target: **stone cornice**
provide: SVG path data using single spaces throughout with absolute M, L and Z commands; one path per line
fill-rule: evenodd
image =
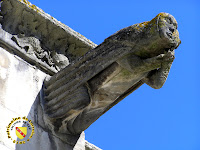
M 11 50 L 16 54 L 21 57 L 28 62 L 35 65 L 39 68 L 43 68 L 44 71 L 51 75 L 55 73 L 68 65 L 72 61 L 78 58 L 83 55 L 89 50 L 97 46 L 97 45 L 92 42 L 77 32 L 73 30 L 69 27 L 63 24 L 59 21 L 54 18 L 26 0 L 4 0 L 1 5 L 1 23 L 4 35 L 9 35 L 10 39 L 7 39 L 7 44 L 5 39 L 1 39 L 1 43 L 4 43 L 4 46 L 12 42 L 11 47 L 15 44 L 15 48 Z

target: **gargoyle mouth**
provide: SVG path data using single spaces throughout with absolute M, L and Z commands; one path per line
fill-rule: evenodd
M 177 22 L 173 16 L 167 13 L 162 13 L 158 14 L 158 28 L 160 36 L 160 37 L 165 39 L 169 42 L 172 49 L 175 49 L 180 45 L 181 41 L 179 38 L 179 33 L 177 29 L 178 25 Z

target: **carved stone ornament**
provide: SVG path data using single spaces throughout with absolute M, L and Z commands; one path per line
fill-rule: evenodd
M 177 23 L 174 17 L 167 13 L 160 13 L 155 18 L 150 21 L 130 26 L 119 31 L 109 37 L 101 44 L 88 52 L 78 60 L 74 61 L 68 66 L 45 81 L 43 87 L 42 103 L 43 109 L 48 119 L 50 124 L 54 125 L 56 132 L 77 135 L 86 129 L 103 114 L 129 94 L 145 83 L 153 88 L 158 89 L 162 87 L 166 80 L 171 66 L 174 59 L 174 51 L 180 44 L 179 34 L 177 30 Z
M 0 33 L 0 44 L 2 48 L 20 57 L 30 64 L 38 68 L 47 74 L 47 76 L 38 97 L 38 106 L 41 106 L 37 117 L 41 117 L 42 123 L 37 122 L 44 130 L 72 147 L 75 145 L 82 132 L 86 129 L 102 115 L 119 102 L 142 85 L 146 84 L 155 89 L 161 88 L 167 79 L 172 63 L 175 58 L 175 50 L 181 42 L 177 28 L 177 22 L 173 16 L 167 13 L 160 13 L 150 21 L 132 25 L 117 32 L 106 39 L 98 46 L 70 28 L 64 25 L 51 16 L 46 14 L 40 9 L 25 0 L 4 0 L 1 4 L 1 12 L 0 20 L 1 24 Z
M 32 4 L 26 0 L 6 0 L 1 3 L 1 7 L 0 22 L 3 29 L 1 35 L 5 35 L 13 40 L 12 48 L 8 48 L 6 44 L 5 37 L 0 39 L 3 45 L 4 44 L 6 49 L 12 49 L 12 52 L 17 53 L 18 56 L 22 57 L 28 62 L 35 65 L 50 75 L 52 75 L 59 71 L 68 65 L 70 60 L 70 62 L 83 55 L 89 50 L 97 46 L 97 45 L 93 43 L 80 34 L 76 32 L 67 26 L 58 21 L 51 16 L 45 13 L 39 8 Z

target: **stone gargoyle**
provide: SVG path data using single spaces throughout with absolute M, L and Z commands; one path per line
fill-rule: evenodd
M 88 52 L 79 59 L 71 63 L 62 70 L 44 81 L 41 103 L 51 131 L 59 135 L 71 135 L 76 136 L 86 129 L 103 114 L 129 94 L 145 83 L 155 89 L 158 89 L 162 87 L 166 80 L 171 66 L 174 59 L 174 50 L 178 47 L 181 42 L 179 38 L 179 34 L 177 28 L 177 23 L 174 17 L 167 13 L 160 13 L 150 21 L 145 22 L 133 25 L 123 29 L 110 36 L 101 44 Z

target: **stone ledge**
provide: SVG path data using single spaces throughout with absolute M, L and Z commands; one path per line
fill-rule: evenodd
M 26 53 L 25 49 L 24 49 L 20 47 L 12 40 L 13 36 L 13 35 L 7 32 L 0 28 L 0 47 L 1 47 L 12 54 L 19 56 L 21 58 L 27 62 L 32 65 L 34 65 L 41 70 L 46 73 L 50 75 L 52 75 L 56 73 L 57 71 L 54 67 L 50 66 L 44 62 L 40 59 L 36 59 L 38 58 L 34 55 L 31 55 L 27 53 Z
M 14 49 L 15 53 L 28 62 L 35 65 L 39 68 L 43 68 L 43 71 L 51 75 L 52 75 L 68 65 L 74 60 L 82 56 L 91 49 L 98 46 L 77 32 L 73 30 L 69 27 L 56 20 L 56 19 L 42 11 L 42 10 L 29 2 L 25 0 L 6 0 L 1 3 L 1 21 L 2 29 L 12 36 L 10 39 L 24 52 L 22 54 L 19 49 Z M 10 44 L 9 42 L 6 44 Z
M 66 25 L 62 23 L 50 15 L 44 12 L 43 10 L 32 4 L 29 1 L 25 0 L 15 0 L 18 1 L 25 5 L 25 7 L 27 7 L 32 10 L 36 12 L 40 15 L 46 19 L 47 19 L 59 28 L 60 28 L 66 31 L 69 35 L 74 37 L 83 42 L 83 44 L 88 45 L 88 46 L 93 48 L 97 46 L 97 45 L 79 33 L 75 31 Z
M 85 146 L 86 150 L 103 150 L 99 148 L 85 140 Z

